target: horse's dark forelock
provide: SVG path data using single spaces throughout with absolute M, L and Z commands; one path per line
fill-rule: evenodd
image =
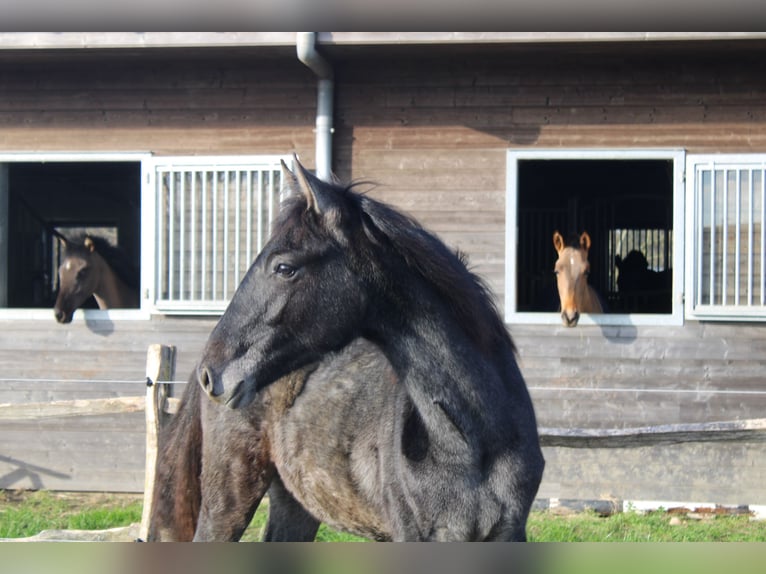
M 437 237 L 425 229 L 413 218 L 382 202 L 356 191 L 358 184 L 347 186 L 328 184 L 345 200 L 348 212 L 357 221 L 345 222 L 351 233 L 354 227 L 361 230 L 351 243 L 363 261 L 357 271 L 367 275 L 379 275 L 373 279 L 385 287 L 392 288 L 390 272 L 376 271 L 376 262 L 369 260 L 387 250 L 395 253 L 406 266 L 426 280 L 442 298 L 455 315 L 457 321 L 479 347 L 489 353 L 499 349 L 516 349 L 501 318 L 490 290 L 484 281 L 467 267 L 465 254 L 450 249 Z M 293 194 L 285 201 L 274 229 L 277 234 L 294 225 L 300 216 L 304 224 L 315 229 L 311 234 L 322 234 L 321 226 L 307 211 L 307 201 L 299 194 Z M 324 232 L 324 236 L 332 241 L 332 234 Z
M 95 247 L 95 251 L 99 253 L 114 271 L 121 280 L 129 287 L 138 289 L 140 286 L 140 272 L 134 263 L 123 250 L 113 245 L 106 239 L 100 236 L 88 234 L 82 234 L 67 240 L 65 244 L 65 257 L 70 256 L 76 256 L 83 257 L 88 254 L 88 248 L 84 246 L 86 238 L 90 238 Z

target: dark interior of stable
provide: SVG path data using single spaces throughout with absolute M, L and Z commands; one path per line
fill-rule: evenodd
M 84 231 L 102 234 L 128 254 L 138 266 L 140 261 L 141 167 L 139 162 L 15 162 L 8 165 L 9 208 L 8 269 L 8 306 L 15 308 L 52 307 L 56 298 L 58 260 L 61 248 L 56 232 L 71 238 Z M 96 302 L 91 301 L 85 306 L 94 307 Z
M 672 309 L 671 291 L 673 228 L 673 162 L 669 160 L 520 160 L 518 166 L 518 200 L 517 311 L 556 311 L 559 303 L 553 267 L 557 257 L 551 238 L 557 229 L 566 237 L 587 231 L 593 242 L 588 256 L 591 267 L 589 280 L 611 313 L 670 313 Z M 621 281 L 618 266 L 633 251 L 640 251 L 646 259 L 646 268 L 641 271 L 643 279 L 628 285 Z
M 520 160 L 518 167 L 518 194 L 517 310 L 536 312 L 556 311 L 558 303 L 553 267 L 556 256 L 551 237 L 557 229 L 565 236 L 587 231 L 592 238 L 590 282 L 605 302 L 607 313 L 670 313 L 671 293 L 668 282 L 660 288 L 619 289 L 616 257 L 624 258 L 633 250 L 642 251 L 650 273 L 672 275 L 673 163 L 667 160 Z M 53 307 L 57 288 L 56 270 L 61 246 L 54 232 L 73 235 L 84 229 L 105 234 L 140 265 L 141 166 L 138 162 L 19 162 L 9 164 L 9 217 L 8 306 L 19 308 Z

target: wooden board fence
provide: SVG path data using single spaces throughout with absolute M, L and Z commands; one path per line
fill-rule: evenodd
M 146 396 L 88 399 L 12 404 L 0 404 L 0 421 L 38 419 L 126 413 L 144 411 L 146 423 L 146 451 L 143 514 L 138 531 L 138 538 L 146 539 L 153 502 L 152 498 L 159 448 L 159 431 L 171 415 L 177 411 L 179 400 L 168 396 L 168 382 L 175 382 L 176 350 L 173 346 L 155 344 L 148 346 L 146 362 Z M 699 442 L 737 441 L 742 442 L 766 442 L 766 418 L 733 421 L 722 421 L 687 424 L 672 424 L 627 428 L 539 428 L 542 447 L 561 447 L 577 449 L 628 448 Z M 62 539 L 108 540 L 97 533 L 89 532 L 81 537 L 72 532 Z

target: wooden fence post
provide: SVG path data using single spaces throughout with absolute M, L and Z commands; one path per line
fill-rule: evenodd
M 149 345 L 147 353 L 146 372 L 146 383 L 147 381 L 145 412 L 146 420 L 146 451 L 144 497 L 141 525 L 139 536 L 141 540 L 147 540 L 150 520 L 153 504 L 153 496 L 159 445 L 159 434 L 168 394 L 168 384 L 155 384 L 159 381 L 172 381 L 175 377 L 175 347 L 157 344 Z

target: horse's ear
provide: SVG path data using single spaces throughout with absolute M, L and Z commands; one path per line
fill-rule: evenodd
M 563 237 L 559 232 L 560 231 L 555 231 L 553 235 L 553 243 L 556 250 L 559 254 L 564 248 L 565 244 Z
M 91 237 L 87 236 L 84 241 L 84 245 L 92 254 L 95 250 L 95 244 L 92 239 Z
M 591 246 L 591 239 L 588 233 L 584 231 L 581 235 L 580 238 L 580 247 L 586 251 L 590 251 L 589 250 Z
M 288 198 L 300 193 L 298 180 L 295 175 L 286 164 L 284 160 L 280 160 L 281 166 L 282 184 L 282 188 L 280 196 L 280 203 Z
M 334 212 L 338 214 L 343 210 L 338 203 L 338 198 L 336 193 L 333 189 L 307 170 L 300 162 L 296 160 L 297 167 L 295 175 L 297 179 L 300 190 L 306 198 L 308 209 L 314 211 L 317 215 L 326 216 Z

